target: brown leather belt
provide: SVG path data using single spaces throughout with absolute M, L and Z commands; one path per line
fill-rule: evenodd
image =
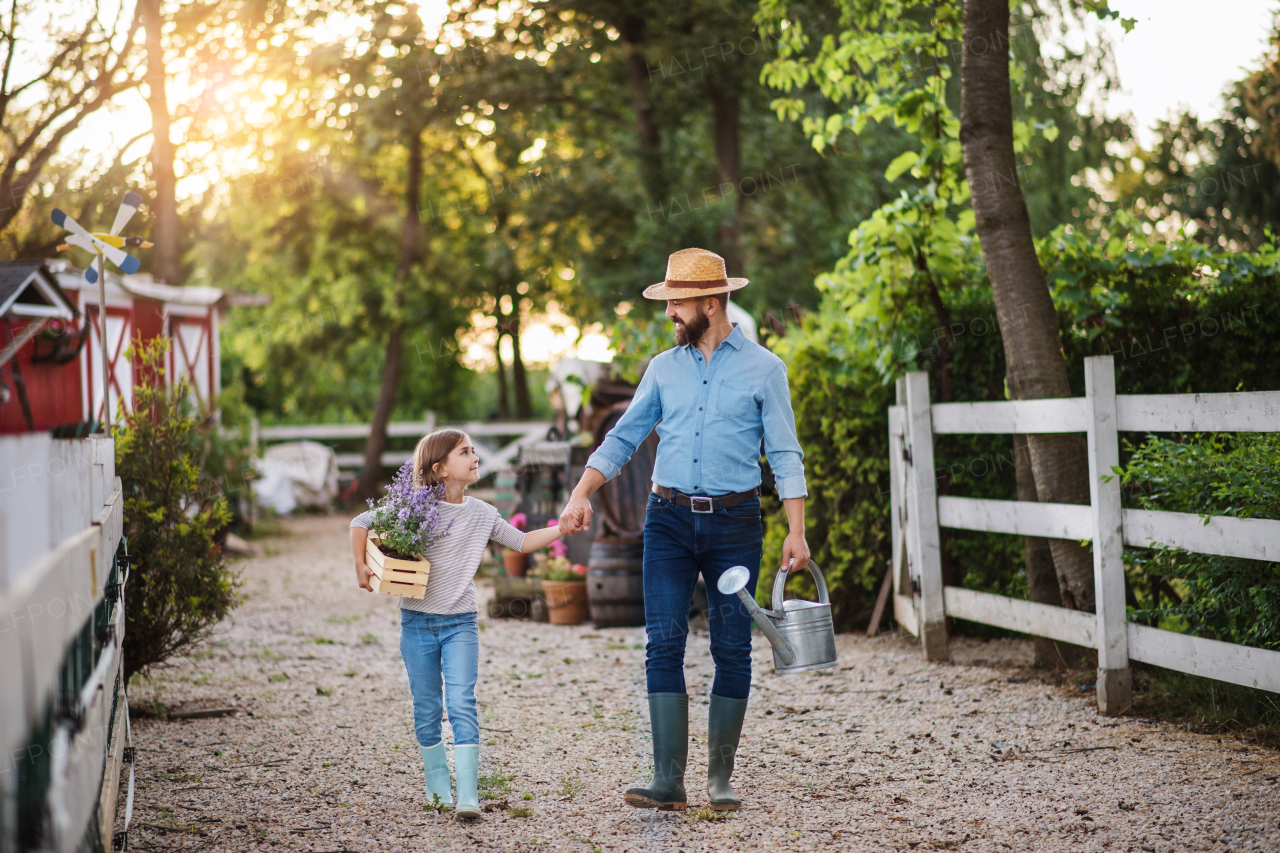
M 720 509 L 730 507 L 754 498 L 760 494 L 760 487 L 748 491 L 717 496 L 702 496 L 688 495 L 658 484 L 654 483 L 651 491 L 664 499 L 672 501 L 679 505 L 691 508 L 694 513 L 710 513 Z

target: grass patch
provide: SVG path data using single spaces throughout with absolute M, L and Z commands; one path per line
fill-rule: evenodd
M 507 811 L 507 814 L 512 817 L 521 818 L 526 818 L 531 816 L 534 814 L 532 810 L 524 807 L 513 807 Z
M 269 676 L 269 681 L 274 682 L 281 682 L 289 680 L 289 675 L 283 672 Z
M 522 799 L 526 801 L 531 801 L 535 799 L 535 795 L 529 792 L 523 793 Z
M 334 645 L 335 641 L 329 638 L 320 636 L 321 637 L 316 637 L 312 640 L 317 644 L 324 645 Z
M 330 687 L 325 687 L 317 684 L 315 687 L 316 694 L 322 696 L 329 696 L 334 693 L 334 689 Z
M 488 776 L 480 776 L 478 780 L 479 793 L 482 799 L 496 799 L 510 791 L 510 782 L 515 778 L 514 774 L 508 775 L 499 773 Z
M 378 638 L 372 632 L 366 632 L 360 636 L 360 639 L 363 644 L 369 645 L 378 643 Z
M 1138 713 L 1160 717 L 1199 733 L 1216 734 L 1230 734 L 1268 746 L 1280 746 L 1280 697 L 1267 691 L 1230 684 L 1211 679 L 1142 664 L 1132 663 L 1135 693 L 1135 709 Z
M 586 788 L 586 784 L 581 782 L 574 777 L 564 777 L 561 781 L 561 786 L 555 792 L 566 799 L 571 799 Z

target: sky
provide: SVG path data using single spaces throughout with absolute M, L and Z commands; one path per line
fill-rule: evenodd
M 1122 16 L 1137 19 L 1137 25 L 1127 35 L 1116 21 L 1105 25 L 1113 40 L 1121 84 L 1126 93 L 1112 99 L 1110 105 L 1113 117 L 1129 110 L 1136 119 L 1139 139 L 1147 147 L 1154 140 L 1150 129 L 1156 120 L 1166 118 L 1185 107 L 1205 120 L 1221 114 L 1221 92 L 1226 83 L 1244 77 L 1244 69 L 1255 65 L 1264 52 L 1274 12 L 1280 9 L 1278 0 L 1111 0 L 1110 6 Z

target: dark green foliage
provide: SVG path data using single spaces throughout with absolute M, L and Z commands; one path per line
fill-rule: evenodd
M 1199 554 L 1175 549 L 1133 549 L 1125 554 L 1137 606 L 1131 617 L 1156 623 L 1172 619 L 1165 627 L 1184 628 L 1191 633 L 1240 644 L 1280 650 L 1280 563 Z M 1129 504 L 1144 509 L 1250 518 L 1280 519 L 1280 435 L 1274 434 L 1198 435 L 1184 442 L 1154 437 L 1136 451 L 1122 474 Z
M 806 521 L 807 537 L 814 558 L 823 570 L 831 592 L 838 627 L 849 629 L 886 571 L 889 548 L 887 407 L 892 401 L 892 386 L 883 384 L 874 366 L 874 352 L 856 342 L 847 321 L 821 319 L 790 335 L 775 346 L 787 362 L 800 444 L 804 449 L 809 496 Z M 761 601 L 767 601 L 787 531 L 786 517 L 774 498 L 763 510 L 767 520 L 763 566 L 756 594 Z M 788 594 L 817 598 L 808 574 L 789 583 Z
M 230 521 L 230 514 L 215 481 L 198 467 L 191 453 L 192 432 L 197 422 L 187 411 L 189 387 L 180 379 L 171 390 L 164 386 L 166 339 L 160 338 L 151 343 L 137 343 L 133 352 L 138 368 L 134 402 L 116 439 L 116 470 L 123 483 L 125 531 L 132 559 L 132 568 L 125 588 L 127 625 L 124 643 L 125 679 L 163 663 L 198 642 L 237 604 L 240 579 L 224 559 L 214 535 Z

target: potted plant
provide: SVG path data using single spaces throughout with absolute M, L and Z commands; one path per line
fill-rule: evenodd
M 371 532 L 366 545 L 366 562 L 372 573 L 370 583 L 376 593 L 405 596 L 420 599 L 425 598 L 425 588 L 429 575 L 430 563 L 421 556 L 425 550 L 448 533 L 452 523 L 445 524 L 440 514 L 439 505 L 444 496 L 444 485 L 440 483 L 426 486 L 414 484 L 411 461 L 402 466 L 387 489 L 387 494 L 376 503 L 369 501 L 372 511 Z
M 512 577 L 521 577 L 525 575 L 528 563 L 528 555 L 512 549 L 505 549 L 503 555 L 503 563 L 506 574 Z M 527 516 L 523 513 L 516 513 L 510 518 L 510 524 L 523 532 L 527 529 Z
M 550 557 L 533 570 L 540 580 L 551 624 L 576 625 L 586 621 L 588 613 L 587 587 L 586 582 L 587 567 L 580 564 L 571 565 L 567 558 L 567 548 L 561 539 L 549 545 Z

